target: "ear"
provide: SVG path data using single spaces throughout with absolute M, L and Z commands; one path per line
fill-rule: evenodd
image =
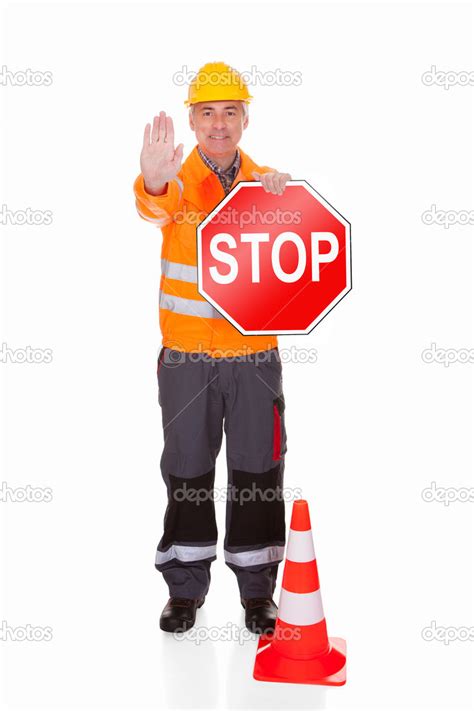
M 195 126 L 193 118 L 193 114 L 190 110 L 188 115 L 189 117 L 189 123 L 191 130 L 195 131 Z
M 247 115 L 244 119 L 243 123 L 243 127 L 244 131 L 248 126 L 249 122 L 249 116 Z

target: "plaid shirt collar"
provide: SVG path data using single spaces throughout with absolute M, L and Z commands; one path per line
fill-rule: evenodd
M 202 149 L 198 146 L 198 151 L 201 158 L 207 167 L 216 174 L 223 187 L 226 195 L 230 190 L 232 185 L 239 170 L 241 162 L 240 154 L 238 150 L 236 150 L 236 154 L 233 163 L 229 168 L 225 170 L 221 168 L 201 150 Z

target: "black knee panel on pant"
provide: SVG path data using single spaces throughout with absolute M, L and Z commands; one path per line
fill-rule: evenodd
M 191 479 L 169 475 L 168 502 L 164 523 L 164 533 L 160 547 L 164 549 L 169 545 L 176 542 L 215 542 L 217 538 L 217 528 L 216 524 L 213 491 L 215 472 L 214 468 L 207 473 Z
M 282 484 L 281 467 L 280 463 L 264 473 L 256 473 L 234 469 L 232 473 L 232 484 L 229 494 L 231 498 L 231 518 L 227 546 L 251 546 L 285 540 L 285 514 Z

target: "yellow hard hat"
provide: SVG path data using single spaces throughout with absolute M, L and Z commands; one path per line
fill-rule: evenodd
M 188 107 L 199 102 L 227 100 L 236 100 L 248 103 L 252 97 L 249 93 L 247 85 L 237 71 L 228 65 L 222 62 L 206 63 L 199 71 L 189 85 L 188 94 L 188 98 L 184 103 Z

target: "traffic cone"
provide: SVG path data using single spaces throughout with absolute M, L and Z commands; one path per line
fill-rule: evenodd
M 346 683 L 346 642 L 340 638 L 328 638 L 321 598 L 318 573 L 314 550 L 308 506 L 306 500 L 296 500 L 293 506 L 282 586 L 275 629 L 273 635 L 262 635 L 259 640 L 253 676 L 260 681 L 286 682 L 338 686 Z

